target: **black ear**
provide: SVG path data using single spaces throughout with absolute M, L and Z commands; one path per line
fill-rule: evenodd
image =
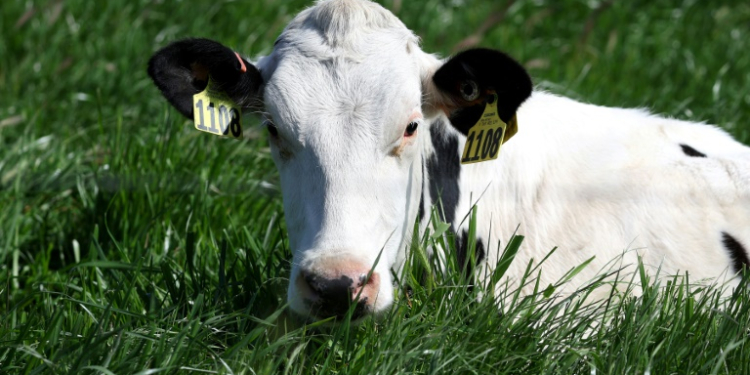
M 433 76 L 433 82 L 447 100 L 442 106 L 448 111 L 448 115 L 453 126 L 463 134 L 467 134 L 469 129 L 478 121 L 484 110 L 486 101 L 490 98 L 492 90 L 498 95 L 498 114 L 506 124 L 512 119 L 520 105 L 532 94 L 532 82 L 528 74 L 520 64 L 507 55 L 499 51 L 481 48 L 468 50 L 460 53 L 445 63 Z
M 230 49 L 217 42 L 206 39 L 187 39 L 175 42 L 160 50 L 148 61 L 148 74 L 170 103 L 178 109 L 181 113 L 189 118 L 193 119 L 193 95 L 204 90 L 207 85 L 209 75 L 216 87 L 227 94 L 239 105 L 244 108 L 255 107 L 260 101 L 260 91 L 262 84 L 262 78 L 257 68 Z

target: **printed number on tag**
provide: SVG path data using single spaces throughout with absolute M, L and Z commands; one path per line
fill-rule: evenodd
M 502 145 L 507 126 L 499 117 L 497 110 L 497 96 L 495 95 L 491 103 L 487 103 L 484 112 L 477 123 L 469 130 L 461 161 L 462 164 L 468 164 L 497 159 L 500 148 Z
M 230 135 L 235 138 L 242 138 L 241 117 L 241 109 L 226 94 L 212 90 L 212 83 L 209 78 L 209 82 L 205 90 L 193 96 L 194 121 L 196 129 L 217 135 Z

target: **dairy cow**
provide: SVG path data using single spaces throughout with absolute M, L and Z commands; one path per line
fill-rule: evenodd
M 506 240 L 517 230 L 527 237 L 506 274 L 512 280 L 519 278 L 530 260 L 541 260 L 554 247 L 559 248 L 543 265 L 541 285 L 556 281 L 570 269 L 592 257 L 596 257 L 577 277 L 578 283 L 591 278 L 617 256 L 625 266 L 635 264 L 639 255 L 647 270 L 660 270 L 660 276 L 689 272 L 692 278 L 736 282 L 736 274 L 749 265 L 746 245 L 750 243 L 750 150 L 714 126 L 663 118 L 640 110 L 598 107 L 532 89 L 532 82 L 522 66 L 501 51 L 473 48 L 446 59 L 421 51 L 417 37 L 385 8 L 366 0 L 323 0 L 296 16 L 278 38 L 271 53 L 253 63 L 221 44 L 203 38 L 176 41 L 157 52 L 149 62 L 148 72 L 165 97 L 184 115 L 193 118 L 193 96 L 205 88 L 209 80 L 243 109 L 265 113 L 269 142 L 280 176 L 286 222 L 293 259 L 288 295 L 291 310 L 310 319 L 343 315 L 356 300 L 356 317 L 380 313 L 394 302 L 392 272 L 401 270 L 414 223 L 441 200 L 440 214 L 456 235 L 460 258 L 466 257 L 467 213 L 476 208 L 478 278 L 498 262 L 498 240 Z M 504 124 L 519 123 L 516 136 L 507 128 L 498 159 L 465 165 L 461 162 L 495 150 L 493 143 L 464 152 L 467 142 L 479 142 L 479 134 L 469 134 L 491 106 Z

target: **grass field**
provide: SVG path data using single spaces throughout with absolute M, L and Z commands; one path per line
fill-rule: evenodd
M 400 373 L 525 374 L 750 374 L 750 287 L 739 288 L 728 302 L 681 279 L 653 284 L 640 297 L 616 296 L 596 307 L 540 295 L 515 299 L 511 289 L 502 316 L 488 299 L 477 300 L 478 290 L 464 287 L 457 271 L 444 276 L 416 261 L 410 268 L 411 297 L 402 296 L 382 320 L 334 327 L 299 326 L 283 311 L 290 255 L 286 239 L 278 181 L 265 138 L 253 116 L 246 117 L 246 139 L 239 141 L 200 134 L 160 97 L 145 73 L 145 63 L 153 52 L 172 40 L 189 36 L 211 37 L 252 56 L 267 53 L 283 27 L 308 2 L 269 0 L 197 2 L 149 1 L 5 0 L 0 8 L 0 374 L 152 374 L 159 373 L 308 374 Z M 625 107 L 645 107 L 664 115 L 721 125 L 746 144 L 750 139 L 750 4 L 746 1 L 638 0 L 617 2 L 592 0 L 491 2 L 470 0 L 382 1 L 422 37 L 424 50 L 449 55 L 474 34 L 477 45 L 503 49 L 527 66 L 538 87 L 596 104 Z M 636 282 L 650 283 L 635 271 Z M 482 23 L 502 19 L 484 30 Z

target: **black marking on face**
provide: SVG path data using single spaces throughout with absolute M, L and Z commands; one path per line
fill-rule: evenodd
M 733 262 L 733 266 L 735 273 L 739 273 L 744 269 L 750 270 L 750 260 L 748 257 L 748 253 L 744 246 L 740 243 L 737 239 L 725 232 L 722 232 L 722 241 L 724 246 L 729 252 Z
M 475 258 L 475 262 L 467 261 L 469 249 L 469 236 L 467 230 L 462 230 L 461 234 L 456 236 L 456 241 L 455 245 L 457 253 L 456 253 L 458 263 L 463 269 L 465 275 L 471 276 L 473 272 L 473 265 L 479 264 L 481 262 L 485 259 L 485 248 L 483 242 L 480 238 L 476 238 L 475 243 L 475 250 L 474 254 Z
M 431 140 L 434 150 L 434 154 L 429 157 L 427 164 L 427 169 L 429 174 L 430 194 L 432 203 L 442 202 L 441 219 L 453 226 L 454 221 L 460 195 L 458 180 L 459 180 L 461 168 L 458 146 L 458 136 L 454 134 L 445 134 L 446 129 L 445 124 L 439 124 L 444 120 L 439 120 L 431 126 Z
M 700 157 L 705 158 L 706 154 L 703 153 L 698 151 L 692 147 L 688 145 L 684 144 L 680 144 L 680 146 L 684 154 L 691 157 Z

